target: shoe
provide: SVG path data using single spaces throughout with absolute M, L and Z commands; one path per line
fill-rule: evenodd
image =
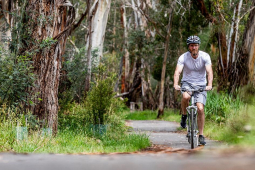
M 202 145 L 206 145 L 205 139 L 203 135 L 199 135 L 199 144 Z
M 181 122 L 180 124 L 182 128 L 186 128 L 186 125 L 187 115 L 182 115 Z

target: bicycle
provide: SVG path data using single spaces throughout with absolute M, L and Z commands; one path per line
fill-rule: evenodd
M 188 120 L 187 133 L 188 142 L 191 144 L 191 149 L 193 149 L 198 146 L 198 133 L 197 118 L 197 108 L 194 97 L 194 93 L 197 92 L 202 92 L 206 89 L 201 88 L 197 89 L 189 89 L 181 88 L 180 90 L 183 92 L 190 92 L 189 94 L 191 95 L 190 102 L 190 104 L 186 109 L 188 113 L 187 120 Z

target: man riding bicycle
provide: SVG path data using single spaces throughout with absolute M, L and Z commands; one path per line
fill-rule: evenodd
M 196 92 L 194 95 L 197 108 L 198 115 L 197 120 L 199 132 L 199 142 L 202 146 L 206 144 L 203 134 L 204 125 L 205 119 L 204 110 L 204 106 L 206 102 L 207 91 L 212 89 L 213 73 L 211 59 L 209 55 L 205 52 L 198 50 L 201 42 L 199 36 L 191 36 L 187 38 L 188 52 L 184 53 L 179 57 L 178 61 L 174 75 L 174 89 L 179 90 L 182 88 L 189 89 L 201 88 L 205 88 L 206 91 L 200 92 Z M 191 97 L 188 92 L 182 92 L 181 109 L 182 113 L 181 124 L 180 122 L 182 128 L 186 128 L 187 113 L 186 109 L 189 105 L 189 101 Z M 181 87 L 178 84 L 180 75 L 183 70 L 183 76 L 181 80 Z M 207 81 L 206 80 L 206 72 L 207 74 Z M 206 84 L 208 80 L 207 87 Z

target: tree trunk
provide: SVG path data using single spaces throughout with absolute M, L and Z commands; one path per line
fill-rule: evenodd
M 89 30 L 86 47 L 87 53 L 87 58 L 88 68 L 86 80 L 85 85 L 85 91 L 86 93 L 89 89 L 91 79 L 92 59 L 92 54 L 94 58 L 95 56 L 95 64 L 98 65 L 99 61 L 103 55 L 103 47 L 105 35 L 105 31 L 108 19 L 108 15 L 110 10 L 111 2 L 111 0 L 95 0 L 95 1 L 90 10 L 89 15 Z M 90 5 L 90 0 L 87 0 L 87 4 Z
M 87 38 L 85 36 L 85 39 L 87 39 L 87 47 L 86 45 L 87 51 L 87 71 L 85 85 L 85 96 L 88 91 L 89 91 L 90 87 L 91 75 L 92 63 L 91 58 L 92 60 L 92 55 L 91 51 L 92 43 L 91 38 L 92 40 L 92 17 L 90 12 L 90 8 L 91 4 L 90 5 L 90 0 L 85 1 L 87 2 L 87 7 L 89 12 L 88 19 L 88 23 L 89 27 L 88 31 Z
M 70 32 L 71 26 L 75 16 L 75 12 L 71 3 L 67 0 L 43 1 L 38 2 L 35 0 L 28 0 L 22 4 L 26 12 L 23 11 L 27 17 L 25 17 L 20 21 L 15 21 L 13 17 L 6 13 L 6 18 L 11 27 L 19 22 L 23 22 L 28 29 L 26 30 L 33 41 L 27 42 L 23 45 L 19 44 L 21 48 L 19 52 L 21 55 L 27 51 L 40 50 L 36 54 L 32 56 L 34 71 L 35 76 L 36 74 L 35 86 L 31 90 L 31 95 L 36 96 L 33 102 L 35 104 L 30 106 L 30 110 L 42 120 L 47 122 L 48 127 L 52 128 L 53 132 L 57 133 L 58 117 L 58 90 L 60 75 L 60 71 L 62 63 L 61 58 L 64 53 L 65 46 L 67 38 Z M 42 42 L 51 38 L 57 41 L 49 47 L 42 49 L 40 49 L 38 44 L 34 45 L 34 42 Z M 6 9 L 11 12 L 14 12 L 23 8 L 16 8 L 16 4 L 11 0 L 3 2 L 10 5 Z M 47 22 L 43 23 L 43 19 L 47 19 L 52 18 L 52 23 Z M 42 20 L 37 18 L 43 18 Z
M 148 65 L 147 65 L 145 60 L 143 58 L 141 62 L 142 63 L 141 68 L 141 74 L 142 90 L 142 97 L 143 105 L 145 109 L 153 109 L 151 110 L 155 109 L 155 100 L 154 100 L 152 91 L 150 85 L 150 74 L 146 74 L 146 72 L 150 72 L 146 70 L 148 70 Z
M 127 23 L 126 18 L 126 11 L 125 4 L 122 4 L 121 9 L 121 19 L 122 27 L 124 31 L 123 38 L 123 46 L 122 50 L 124 54 L 123 63 L 124 73 L 122 77 L 122 79 L 121 92 L 123 93 L 128 91 L 129 84 L 128 80 L 130 63 L 129 60 L 128 43 L 127 39 L 128 37 Z
M 157 118 L 159 118 L 163 116 L 164 112 L 164 88 L 165 80 L 166 64 L 167 59 L 169 44 L 169 42 L 171 30 L 171 26 L 173 14 L 174 6 L 175 6 L 175 2 L 176 1 L 172 2 L 169 15 L 169 20 L 168 24 L 167 33 L 165 44 L 164 58 L 163 62 L 161 78 L 160 89 L 159 106 Z
M 255 84 L 255 75 L 254 71 L 255 65 L 255 50 L 254 52 L 255 46 L 255 9 L 253 9 L 250 13 L 248 19 L 245 31 L 244 30 L 242 45 L 238 56 L 231 69 L 231 74 L 232 76 L 230 77 L 231 81 L 229 82 L 231 82 L 230 86 L 232 87 L 232 91 L 234 91 L 236 87 L 237 87 L 249 84 L 247 83 Z M 255 6 L 255 0 L 253 0 L 253 6 Z
M 111 0 L 95 0 L 94 4 L 92 6 L 89 14 L 91 18 L 91 30 L 90 35 L 91 33 L 91 37 L 87 42 L 87 46 L 88 48 L 88 44 L 91 43 L 91 53 L 96 52 L 96 60 L 98 63 L 100 59 L 103 55 L 103 47 L 105 35 L 106 25 L 107 25 L 108 17 L 111 5 Z

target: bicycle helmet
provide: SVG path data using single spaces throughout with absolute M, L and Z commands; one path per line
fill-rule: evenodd
M 189 36 L 187 40 L 187 44 L 189 47 L 189 44 L 200 44 L 201 42 L 199 37 L 194 35 L 190 36 Z

